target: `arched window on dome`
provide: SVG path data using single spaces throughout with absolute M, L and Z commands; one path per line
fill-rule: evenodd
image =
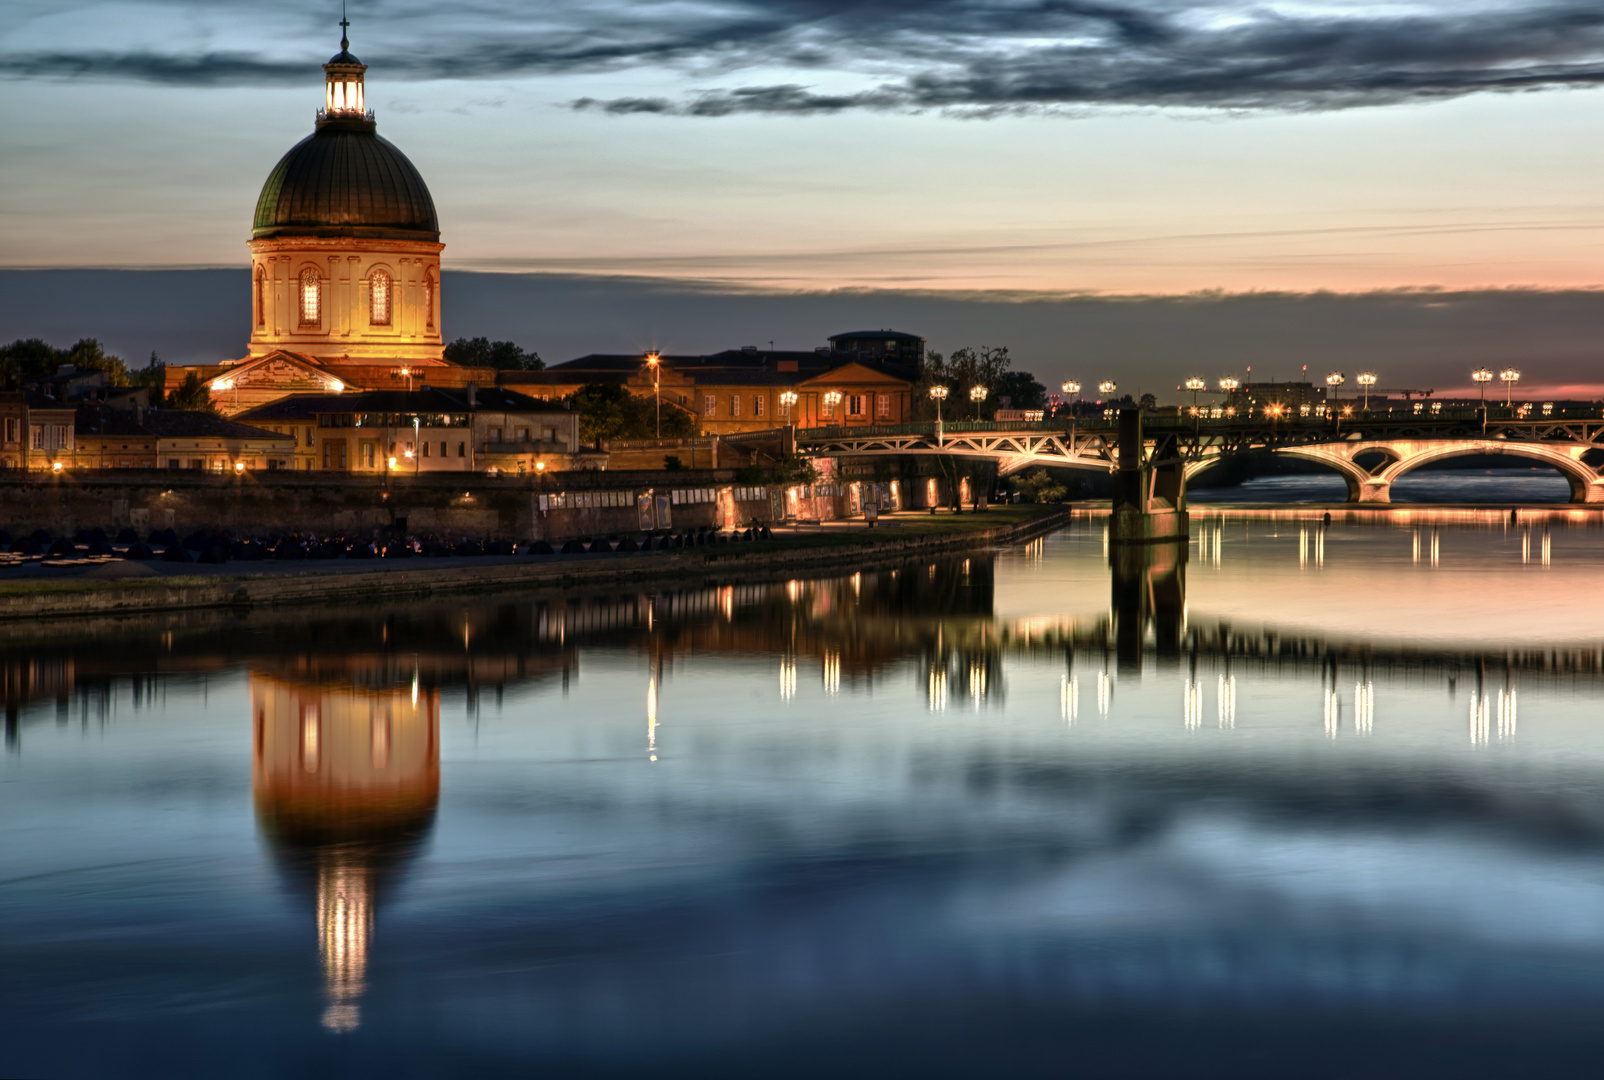
M 389 272 L 382 270 L 374 270 L 370 277 L 370 324 L 384 326 L 391 324 L 391 300 L 392 280 Z
M 254 305 L 256 326 L 260 328 L 265 326 L 265 270 L 259 266 L 256 270 L 254 284 Z
M 426 321 L 426 329 L 432 330 L 435 326 L 435 316 L 436 284 L 432 273 L 425 273 L 424 284 L 424 305 Z
M 314 268 L 309 267 L 302 271 L 299 279 L 300 289 L 300 324 L 305 325 L 316 325 L 320 324 L 321 308 L 321 283 L 318 271 Z

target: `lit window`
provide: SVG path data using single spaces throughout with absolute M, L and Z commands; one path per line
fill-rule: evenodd
M 754 416 L 762 418 L 765 414 L 765 399 L 760 395 L 754 397 L 753 410 Z
M 704 400 L 704 411 L 705 415 L 711 417 L 716 415 L 716 397 L 712 395 L 705 395 Z
M 317 270 L 309 267 L 301 272 L 300 279 L 300 321 L 302 325 L 316 325 L 320 322 L 321 310 L 321 284 Z
M 258 266 L 255 277 L 255 303 L 256 325 L 262 328 L 265 324 L 265 271 Z
M 740 395 L 732 395 L 731 400 L 731 417 L 740 417 Z
M 435 303 L 435 283 L 432 275 L 426 275 L 424 282 L 424 304 L 427 329 L 433 329 L 435 325 L 434 307 Z
M 891 414 L 891 401 L 889 393 L 877 395 L 876 410 L 877 416 L 883 418 L 888 418 Z
M 374 325 L 389 325 L 391 321 L 391 276 L 385 271 L 376 269 L 370 277 L 370 322 Z

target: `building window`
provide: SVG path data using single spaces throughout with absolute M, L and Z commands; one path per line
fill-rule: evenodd
M 391 321 L 391 276 L 385 270 L 375 270 L 370 277 L 370 324 L 375 325 L 389 325 Z
M 754 416 L 760 418 L 765 415 L 765 400 L 762 395 L 754 396 L 753 409 Z
M 704 414 L 709 417 L 716 416 L 716 397 L 712 395 L 704 395 Z
M 9 444 L 14 444 L 20 441 L 20 420 L 16 418 L 7 418 L 5 422 L 5 442 Z
M 734 417 L 740 417 L 740 395 L 732 395 L 730 404 L 731 408 L 730 416 Z
M 833 419 L 835 415 L 835 403 L 827 394 L 821 401 L 821 417 L 827 419 Z
M 448 445 L 445 441 L 441 441 L 439 445 L 439 456 L 443 459 L 448 458 Z
M 424 441 L 421 445 L 421 457 L 426 458 L 430 456 L 430 443 Z
M 265 326 L 265 271 L 258 266 L 255 276 L 255 288 L 254 295 L 256 324 L 259 328 Z
M 889 394 L 878 394 L 876 404 L 876 415 L 880 418 L 889 418 L 891 414 L 891 400 Z
M 167 467 L 171 470 L 177 470 L 181 468 L 181 463 L 180 459 L 168 459 Z
M 853 394 L 846 397 L 847 405 L 847 411 L 849 416 L 861 416 L 865 415 L 866 407 L 866 395 Z
M 489 442 L 500 444 L 503 440 L 503 429 L 500 427 L 494 427 L 489 429 Z
M 308 267 L 300 274 L 300 324 L 305 325 L 319 325 L 321 316 L 321 284 L 318 272 L 315 268 Z
M 466 444 L 463 442 L 459 442 L 458 446 L 457 455 L 460 458 L 466 458 Z
M 434 310 L 436 289 L 432 274 L 426 274 L 424 281 L 424 302 L 426 322 L 426 329 L 433 329 L 435 325 L 435 317 Z

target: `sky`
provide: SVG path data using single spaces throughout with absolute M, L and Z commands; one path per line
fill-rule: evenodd
M 1437 289 L 1459 296 L 1604 289 L 1604 138 L 1604 5 L 1580 0 L 1242 3 L 1223 0 L 708 0 L 704 2 L 351 0 L 351 48 L 368 66 L 368 99 L 384 134 L 421 168 L 441 213 L 446 269 L 520 275 L 533 288 L 600 277 L 617 285 L 614 303 L 601 302 L 589 351 L 622 348 L 632 336 L 658 331 L 716 349 L 734 330 L 620 327 L 606 317 L 648 280 L 707 296 L 839 298 L 840 307 L 780 346 L 810 347 L 873 296 L 920 305 L 930 296 L 953 299 L 949 312 L 1132 311 L 1131 303 L 1217 300 L 1220 313 L 1256 317 L 1237 297 L 1408 296 L 1429 312 Z M 279 155 L 310 131 L 325 62 L 338 47 L 338 5 L 327 0 L 4 0 L 0 15 L 0 269 L 242 267 L 254 198 Z M 1604 384 L 1587 317 L 1564 348 L 1525 357 L 1531 378 L 1554 388 Z M 572 313 L 530 313 L 519 332 L 534 339 Z M 1066 360 L 1031 345 L 1029 358 L 1051 375 Z M 26 332 L 0 307 L 0 339 Z M 1045 322 L 1015 336 L 1055 339 Z

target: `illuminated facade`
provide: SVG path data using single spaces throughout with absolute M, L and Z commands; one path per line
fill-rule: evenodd
M 493 381 L 494 373 L 458 367 L 444 360 L 440 310 L 440 231 L 433 200 L 419 172 L 400 150 L 377 134 L 375 117 L 365 104 L 365 67 L 341 39 L 341 51 L 325 65 L 325 96 L 313 133 L 289 150 L 270 173 L 258 197 L 251 235 L 251 332 L 247 356 L 230 363 L 168 369 L 168 390 L 178 387 L 189 372 L 198 372 L 218 409 L 231 415 L 293 394 L 398 389 L 419 381 L 443 387 Z

